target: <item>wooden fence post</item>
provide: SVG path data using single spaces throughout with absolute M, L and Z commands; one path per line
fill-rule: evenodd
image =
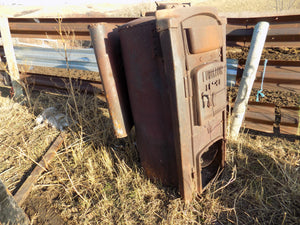
M 23 96 L 23 89 L 20 83 L 20 79 L 19 72 L 18 68 L 14 51 L 13 44 L 10 31 L 8 20 L 8 18 L 2 17 L 0 17 L 0 29 L 3 46 L 7 62 L 10 77 L 11 77 L 12 84 L 14 91 L 14 98 L 18 99 L 19 97 Z

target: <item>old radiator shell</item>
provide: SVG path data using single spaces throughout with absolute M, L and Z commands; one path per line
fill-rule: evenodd
M 137 144 L 142 164 L 147 175 L 151 178 L 160 180 L 165 184 L 178 185 L 183 196 L 186 200 L 190 200 L 194 191 L 201 193 L 223 168 L 225 160 L 225 131 L 226 121 L 225 117 L 226 99 L 226 73 L 225 30 L 226 20 L 218 17 L 216 11 L 211 8 L 204 8 L 192 7 L 161 10 L 157 11 L 155 17 L 141 18 L 126 24 L 119 28 L 123 59 L 129 95 L 134 122 L 136 128 Z

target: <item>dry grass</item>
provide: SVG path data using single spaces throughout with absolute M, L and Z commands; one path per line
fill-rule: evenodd
M 53 217 L 45 215 L 43 208 L 51 208 L 57 217 L 68 224 L 210 224 L 217 219 L 222 224 L 234 223 L 245 224 L 296 224 L 300 222 L 300 197 L 299 168 L 300 162 L 299 141 L 268 137 L 250 134 L 243 134 L 238 142 L 228 141 L 227 152 L 227 163 L 226 168 L 220 179 L 207 190 L 202 196 L 196 196 L 194 201 L 187 206 L 181 201 L 176 189 L 165 187 L 146 178 L 140 165 L 134 139 L 134 130 L 130 137 L 119 140 L 114 137 L 111 123 L 106 105 L 96 97 L 75 93 L 69 96 L 54 95 L 43 93 L 31 93 L 31 108 L 14 103 L 6 97 L 1 97 L 0 168 L 0 177 L 12 192 L 16 189 L 20 179 L 43 153 L 57 134 L 53 129 L 47 127 L 43 130 L 33 131 L 34 124 L 33 119 L 43 109 L 50 106 L 55 106 L 78 122 L 69 128 L 69 134 L 62 149 L 58 153 L 49 170 L 42 175 L 28 200 L 23 206 L 35 224 L 54 224 Z M 30 207 L 35 204 L 40 206 L 34 211 Z
M 1 179 L 6 182 L 10 191 L 14 193 L 16 188 L 24 178 L 22 177 L 32 170 L 32 165 L 33 167 L 42 155 L 47 147 L 52 142 L 53 138 L 57 135 L 57 131 L 44 128 L 36 132 L 32 130 L 35 124 L 33 122 L 34 116 L 28 108 L 20 105 L 7 98 L 2 97 L 0 103 L 0 156 L 0 169 Z

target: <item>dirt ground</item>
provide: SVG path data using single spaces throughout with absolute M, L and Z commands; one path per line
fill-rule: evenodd
M 262 54 L 261 58 L 262 60 L 266 59 L 271 60 L 280 60 L 295 61 L 299 61 L 300 59 L 300 48 L 288 48 L 290 47 L 282 48 L 276 47 L 274 48 L 264 48 Z M 247 58 L 249 49 L 248 47 L 227 47 L 227 58 L 242 60 L 245 62 Z

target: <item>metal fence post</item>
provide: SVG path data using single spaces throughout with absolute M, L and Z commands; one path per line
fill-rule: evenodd
M 247 106 L 250 95 L 252 88 L 256 75 L 259 63 L 264 45 L 268 31 L 269 27 L 269 22 L 259 22 L 255 27 L 252 38 L 249 53 L 247 59 L 240 86 L 235 103 L 233 111 L 233 115 L 232 122 L 230 130 L 230 134 L 233 139 L 235 139 L 238 137 L 239 131 L 243 121 Z

